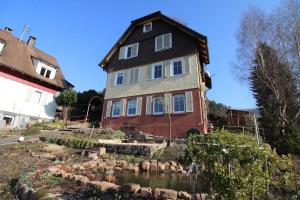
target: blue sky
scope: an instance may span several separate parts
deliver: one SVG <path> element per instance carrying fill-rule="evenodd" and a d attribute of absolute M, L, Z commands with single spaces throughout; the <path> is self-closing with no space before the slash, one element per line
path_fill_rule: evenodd
<path fill-rule="evenodd" d="M 37 38 L 37 47 L 57 58 L 67 80 L 74 84 L 78 92 L 90 89 L 102 90 L 105 86 L 106 78 L 106 73 L 99 68 L 98 64 L 129 25 L 132 20 L 159 10 L 168 16 L 175 17 L 184 22 L 193 29 L 207 36 L 211 63 L 207 67 L 213 77 L 213 88 L 208 93 L 208 98 L 235 108 L 246 108 L 255 107 L 255 102 L 246 83 L 239 82 L 235 75 L 233 65 L 236 54 L 237 43 L 235 38 L 242 14 L 249 6 L 255 6 L 268 12 L 280 4 L 280 0 L 230 0 L 226 1 L 208 0 L 203 1 L 197 0 L 193 1 L 185 0 L 136 0 L 120 1 L 72 0 L 29 0 L 23 1 L 17 0 L 1 1 L 0 29 L 6 26 L 13 28 L 15 36 L 20 35 L 25 23 L 31 27 L 30 33 L 23 38 L 27 39 L 31 34 Z"/>

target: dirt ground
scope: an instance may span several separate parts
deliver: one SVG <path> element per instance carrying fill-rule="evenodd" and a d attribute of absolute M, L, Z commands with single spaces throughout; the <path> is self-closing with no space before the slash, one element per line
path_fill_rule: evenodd
<path fill-rule="evenodd" d="M 12 186 L 16 180 L 16 179 L 20 177 L 24 179 L 28 182 L 30 187 L 31 182 L 35 188 L 39 188 L 41 195 L 46 195 L 43 193 L 47 193 L 49 188 L 51 188 L 51 194 L 54 189 L 55 192 L 68 191 L 72 192 L 72 191 L 76 192 L 78 189 L 77 187 L 71 184 L 66 184 L 64 180 L 55 178 L 50 176 L 42 171 L 50 166 L 55 165 L 58 161 L 54 161 L 48 158 L 40 157 L 35 157 L 31 156 L 33 152 L 38 155 L 44 155 L 49 154 L 55 155 L 62 160 L 67 164 L 71 165 L 77 162 L 85 161 L 84 158 L 76 154 L 74 149 L 68 149 L 64 147 L 50 144 L 36 142 L 34 143 L 22 143 L 10 145 L 2 146 L 1 145 L 0 152 L 0 199 L 10 200 L 15 198 L 11 191 Z M 34 174 L 30 173 L 37 170 L 41 170 L 41 173 Z"/>

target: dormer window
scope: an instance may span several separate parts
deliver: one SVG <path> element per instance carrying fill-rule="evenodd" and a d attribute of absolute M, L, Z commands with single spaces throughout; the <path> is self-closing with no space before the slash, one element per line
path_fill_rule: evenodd
<path fill-rule="evenodd" d="M 150 32 L 152 29 L 152 22 L 148 23 L 143 25 L 143 33 Z"/>
<path fill-rule="evenodd" d="M 47 78 L 50 78 L 51 74 L 51 70 L 47 69 L 43 67 L 41 67 L 40 75 L 41 75 Z"/>
<path fill-rule="evenodd" d="M 40 75 L 49 79 L 54 79 L 56 74 L 56 69 L 51 65 L 47 63 L 37 59 L 33 59 L 33 62 L 36 69 L 36 73 L 40 74 Z"/>
<path fill-rule="evenodd" d="M 0 39 L 0 56 L 3 51 L 6 44 L 6 42 L 5 41 Z"/>

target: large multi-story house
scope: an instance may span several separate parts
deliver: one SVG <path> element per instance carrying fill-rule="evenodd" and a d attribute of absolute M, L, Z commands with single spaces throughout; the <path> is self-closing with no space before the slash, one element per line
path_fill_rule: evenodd
<path fill-rule="evenodd" d="M 1 94 L 0 99 L 0 128 L 8 126 L 14 128 L 21 128 L 25 127 L 27 123 L 30 123 L 43 120 L 48 121 L 54 118 L 56 109 L 56 105 L 54 97 L 57 93 L 70 85 L 65 79 L 55 58 L 43 52 L 35 47 L 36 40 L 37 39 L 31 36 L 26 43 L 13 36 L 11 28 L 5 28 L 4 30 L 0 29 L 0 90 Z"/>
<path fill-rule="evenodd" d="M 171 129 L 172 137 L 185 137 L 188 129 L 195 128 L 205 133 L 207 132 L 207 123 L 205 99 L 205 92 L 210 86 L 210 77 L 205 71 L 205 65 L 209 63 L 207 40 L 206 36 L 198 33 L 184 25 L 164 15 L 160 12 L 156 12 L 144 17 L 134 20 L 118 41 L 112 48 L 99 65 L 107 72 L 107 79 L 105 96 L 102 119 L 102 126 L 115 129 L 119 129 L 129 124 L 136 125 L 140 131 L 156 135 L 165 136 L 169 136 L 169 121 L 168 116 L 171 116 Z"/>

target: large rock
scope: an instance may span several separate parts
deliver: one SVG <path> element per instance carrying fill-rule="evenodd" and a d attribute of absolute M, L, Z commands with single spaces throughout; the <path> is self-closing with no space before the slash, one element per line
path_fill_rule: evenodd
<path fill-rule="evenodd" d="M 170 166 L 170 170 L 172 173 L 176 173 L 177 171 L 175 167 L 174 166 Z"/>
<path fill-rule="evenodd" d="M 178 198 L 181 200 L 191 200 L 192 199 L 192 195 L 184 191 L 179 191 L 178 194 Z"/>
<path fill-rule="evenodd" d="M 86 185 L 89 181 L 89 179 L 85 176 L 79 175 L 75 175 L 72 177 L 72 181 L 73 179 L 77 184 L 82 186 Z"/>
<path fill-rule="evenodd" d="M 150 165 L 150 171 L 154 171 L 152 172 L 157 171 L 157 163 L 155 162 L 151 162 Z"/>
<path fill-rule="evenodd" d="M 117 191 L 119 190 L 120 186 L 113 183 L 102 181 L 103 182 L 97 181 L 89 181 L 87 185 L 90 186 L 95 187 L 99 189 L 103 192 L 107 192 L 108 190 Z"/>
<path fill-rule="evenodd" d="M 178 192 L 174 190 L 168 189 L 155 188 L 154 193 L 154 198 L 157 199 L 162 199 L 173 200 L 177 200 L 177 196 Z"/>
<path fill-rule="evenodd" d="M 158 171 L 163 172 L 165 171 L 166 167 L 164 163 L 160 162 L 159 161 L 157 165 Z"/>
<path fill-rule="evenodd" d="M 98 163 L 99 162 L 95 161 L 91 160 L 93 161 L 84 162 L 82 165 L 82 167 L 86 168 L 84 169 L 89 169 L 97 167 Z"/>
<path fill-rule="evenodd" d="M 106 153 L 106 148 L 104 147 L 100 147 L 98 153 L 100 156 L 107 154 Z"/>
<path fill-rule="evenodd" d="M 139 171 L 139 167 L 131 163 L 127 166 L 126 170 L 129 170 L 127 171 L 138 173 Z"/>
<path fill-rule="evenodd" d="M 139 192 L 140 188 L 141 188 L 139 184 L 129 183 L 126 184 L 121 187 L 122 192 L 132 194 L 137 194 Z"/>
<path fill-rule="evenodd" d="M 145 197 L 149 197 L 152 196 L 152 188 L 150 187 L 142 187 L 141 186 L 140 191 L 141 196 Z"/>
<path fill-rule="evenodd" d="M 170 161 L 170 165 L 176 167 L 177 167 L 177 162 L 175 161 Z"/>
<path fill-rule="evenodd" d="M 197 193 L 196 195 L 195 193 L 195 198 L 193 199 L 198 200 L 204 200 L 208 199 L 208 195 L 205 193 Z"/>
<path fill-rule="evenodd" d="M 141 168 L 143 171 L 149 171 L 150 167 L 150 162 L 148 161 L 144 161 L 143 163 L 142 161 Z"/>

